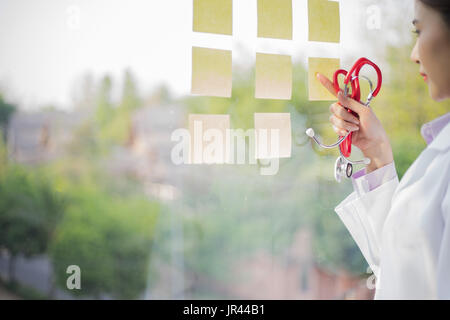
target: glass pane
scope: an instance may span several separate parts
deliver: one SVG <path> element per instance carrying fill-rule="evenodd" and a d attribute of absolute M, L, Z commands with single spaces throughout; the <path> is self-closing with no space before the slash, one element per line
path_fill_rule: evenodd
<path fill-rule="evenodd" d="M 383 86 L 370 105 L 392 141 L 397 172 L 400 179 L 426 145 L 417 128 L 449 110 L 449 101 L 433 102 L 415 64 L 408 59 L 415 40 L 408 23 L 415 15 L 412 1 L 320 1 L 333 8 L 331 21 L 309 13 L 307 1 L 284 1 L 280 11 L 265 5 L 263 32 L 260 5 L 279 1 L 117 1 L 1 0 L 0 13 L 0 297 L 82 299 L 373 299 L 373 275 L 353 238 L 334 210 L 354 189 L 351 179 L 343 176 L 339 184 L 334 177 L 338 148 L 322 149 L 305 133 L 310 127 L 322 143 L 333 144 L 339 139 L 329 120 L 331 103 L 335 103 L 311 72 L 311 57 L 336 62 L 322 71 L 330 78 L 337 67 L 349 70 L 358 57 L 366 57 L 382 68 Z M 318 28 L 333 28 L 323 21 L 339 22 L 338 38 L 309 38 L 312 17 Z M 361 100 L 365 101 L 371 89 L 361 76 Z M 360 71 L 376 85 L 376 73 L 368 66 Z M 351 159 L 362 159 L 362 151 L 353 145 Z M 309 87 L 318 88 L 318 99 L 311 99 Z M 354 175 L 366 166 L 358 163 L 352 167 Z M 264 129 L 267 136 L 255 136 Z"/>

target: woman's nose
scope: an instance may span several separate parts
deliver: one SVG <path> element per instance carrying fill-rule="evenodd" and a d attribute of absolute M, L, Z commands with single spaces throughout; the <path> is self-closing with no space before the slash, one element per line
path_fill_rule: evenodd
<path fill-rule="evenodd" d="M 410 58 L 412 61 L 418 64 L 420 64 L 419 56 L 418 51 L 418 43 L 417 40 L 412 50 Z"/>

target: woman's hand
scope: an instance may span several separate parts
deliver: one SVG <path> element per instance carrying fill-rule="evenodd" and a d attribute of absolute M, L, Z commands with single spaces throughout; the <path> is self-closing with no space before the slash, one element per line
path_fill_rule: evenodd
<path fill-rule="evenodd" d="M 331 115 L 330 120 L 336 133 L 341 136 L 345 136 L 350 131 L 352 131 L 352 144 L 359 148 L 363 152 L 364 156 L 370 159 L 371 161 L 367 168 L 367 174 L 392 162 L 393 158 L 392 149 L 387 135 L 381 123 L 374 113 L 371 108 L 364 105 L 344 95 L 342 91 L 337 96 L 339 103 L 333 103 L 330 107 Z M 317 77 L 321 83 L 326 88 L 334 95 L 336 96 L 332 82 L 322 74 L 318 73 Z M 347 111 L 343 106 L 355 112 L 358 117 Z"/>

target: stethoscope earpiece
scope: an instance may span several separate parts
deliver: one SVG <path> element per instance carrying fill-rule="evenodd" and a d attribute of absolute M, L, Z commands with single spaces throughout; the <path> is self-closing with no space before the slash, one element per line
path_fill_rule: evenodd
<path fill-rule="evenodd" d="M 313 138 L 315 135 L 315 133 L 313 129 L 312 128 L 308 128 L 306 131 L 306 133 L 309 137 Z"/>

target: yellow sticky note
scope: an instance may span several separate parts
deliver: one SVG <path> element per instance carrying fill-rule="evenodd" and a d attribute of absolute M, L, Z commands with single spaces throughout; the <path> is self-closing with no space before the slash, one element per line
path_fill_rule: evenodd
<path fill-rule="evenodd" d="M 190 137 L 191 141 L 190 145 L 189 154 L 190 163 L 197 164 L 221 164 L 227 162 L 226 160 L 227 152 L 226 143 L 228 143 L 227 134 L 229 134 L 230 124 L 230 116 L 221 114 L 189 114 L 188 120 Z"/>
<path fill-rule="evenodd" d="M 203 32 L 221 34 L 232 35 L 232 0 L 194 0 L 193 5 L 193 31 L 198 32 Z"/>
<path fill-rule="evenodd" d="M 327 77 L 332 81 L 334 72 L 340 68 L 340 59 L 330 58 L 311 58 L 311 56 L 308 60 L 308 77 L 309 99 L 311 101 L 325 101 L 336 100 L 336 97 L 329 92 L 320 82 L 316 77 L 316 73 L 321 73 Z"/>
<path fill-rule="evenodd" d="M 286 55 L 270 54 L 256 53 L 255 87 L 255 97 L 265 99 L 279 99 L 290 100 L 292 93 L 292 61 L 290 56 Z"/>
<path fill-rule="evenodd" d="M 292 0 L 258 0 L 257 4 L 258 22 L 258 29 L 257 33 L 258 37 L 273 38 L 285 39 L 292 40 Z"/>
<path fill-rule="evenodd" d="M 340 23 L 339 2 L 324 0 L 308 0 L 308 10 L 309 32 L 309 41 L 333 42 L 337 43 L 340 42 Z"/>
<path fill-rule="evenodd" d="M 196 47 L 192 47 L 192 87 L 191 92 L 194 94 L 209 96 L 227 97 L 231 97 L 232 81 L 232 56 L 231 51 Z"/>
<path fill-rule="evenodd" d="M 290 113 L 255 113 L 254 116 L 255 140 L 255 159 L 289 158 L 291 154 L 292 138 Z"/>

